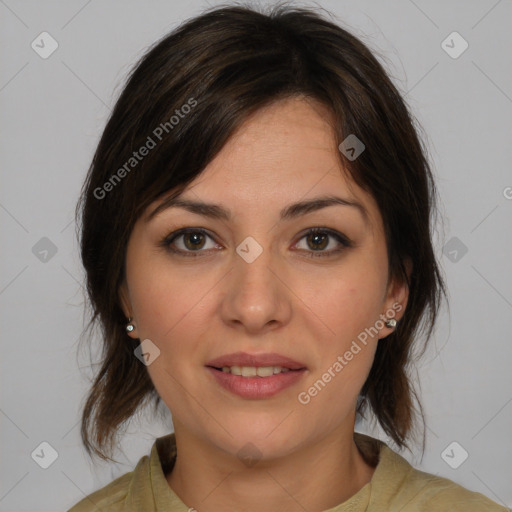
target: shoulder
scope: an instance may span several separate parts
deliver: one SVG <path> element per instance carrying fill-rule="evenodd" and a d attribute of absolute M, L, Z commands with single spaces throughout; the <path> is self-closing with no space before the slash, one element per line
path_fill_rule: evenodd
<path fill-rule="evenodd" d="M 370 494 L 368 512 L 394 511 L 413 512 L 512 512 L 512 510 L 500 505 L 483 494 L 469 490 L 449 479 L 441 477 L 416 469 L 402 456 L 393 450 L 383 441 L 361 433 L 355 433 L 354 439 L 363 456 L 375 469 L 370 485 Z"/>
<path fill-rule="evenodd" d="M 389 487 L 393 489 L 393 495 L 388 496 L 390 503 L 390 510 L 394 510 L 396 505 L 397 510 L 416 512 L 510 512 L 510 509 L 500 505 L 483 494 L 470 490 L 449 479 L 418 470 L 411 465 L 401 456 L 386 446 L 381 453 L 385 458 L 389 469 L 395 469 L 394 476 L 390 478 Z"/>
<path fill-rule="evenodd" d="M 411 503 L 418 507 L 410 509 L 419 511 L 456 512 L 509 512 L 509 509 L 500 505 L 486 496 L 478 492 L 472 491 L 449 479 L 437 476 L 413 469 L 408 479 L 412 487 L 418 492 L 417 496 L 413 497 Z"/>
<path fill-rule="evenodd" d="M 148 457 L 144 456 L 139 461 L 135 469 L 119 477 L 100 489 L 85 497 L 66 512 L 119 512 L 128 510 L 128 504 L 130 497 L 137 482 L 141 480 L 141 476 L 147 471 L 148 461 Z"/>
<path fill-rule="evenodd" d="M 137 464 L 134 470 L 119 477 L 104 487 L 87 496 L 66 512 L 138 512 L 142 510 L 154 510 L 156 506 L 155 500 L 174 500 L 179 504 L 179 498 L 171 491 L 164 475 L 172 469 L 177 455 L 175 437 L 174 432 L 156 439 L 151 449 L 150 455 L 144 455 Z"/>

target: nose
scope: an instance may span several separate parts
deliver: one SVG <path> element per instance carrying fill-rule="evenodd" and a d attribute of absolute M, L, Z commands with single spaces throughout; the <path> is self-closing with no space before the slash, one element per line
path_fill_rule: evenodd
<path fill-rule="evenodd" d="M 273 261 L 270 250 L 265 249 L 254 261 L 250 262 L 237 254 L 234 258 L 234 266 L 227 276 L 224 287 L 226 291 L 221 306 L 221 313 L 223 321 L 231 327 L 234 327 L 249 334 L 261 334 L 282 327 L 289 322 L 292 310 L 291 298 L 293 294 L 286 284 L 285 276 L 279 270 L 278 261 Z"/>

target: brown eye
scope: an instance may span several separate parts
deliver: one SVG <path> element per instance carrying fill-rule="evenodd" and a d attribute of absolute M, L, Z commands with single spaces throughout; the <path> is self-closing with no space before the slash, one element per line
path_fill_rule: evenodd
<path fill-rule="evenodd" d="M 348 248 L 353 247 L 353 243 L 343 234 L 326 228 L 311 228 L 300 240 L 305 239 L 305 243 L 306 247 L 299 247 L 300 251 L 304 250 L 306 255 L 310 257 L 334 256 Z M 331 249 L 325 250 L 328 246 Z"/>
<path fill-rule="evenodd" d="M 196 249 L 201 249 L 205 242 L 205 237 L 203 233 L 197 232 L 190 233 L 186 233 L 182 235 L 183 237 L 185 248 L 193 250 Z"/>
<path fill-rule="evenodd" d="M 307 241 L 310 247 L 314 250 L 323 250 L 328 244 L 330 235 L 324 233 L 312 232 L 307 237 Z"/>
<path fill-rule="evenodd" d="M 162 240 L 159 245 L 166 248 L 171 252 L 179 255 L 188 256 L 205 256 L 210 253 L 210 249 L 220 248 L 214 241 L 211 235 L 202 229 L 196 228 L 185 228 L 173 232 Z M 207 245 L 210 239 L 210 246 Z"/>

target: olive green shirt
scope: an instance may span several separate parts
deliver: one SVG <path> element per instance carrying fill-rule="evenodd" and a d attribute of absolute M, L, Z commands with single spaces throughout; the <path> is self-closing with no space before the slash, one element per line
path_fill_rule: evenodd
<path fill-rule="evenodd" d="M 354 436 L 356 444 L 367 462 L 376 468 L 370 481 L 349 499 L 325 512 L 454 512 L 510 512 L 510 510 L 494 502 L 482 494 L 470 491 L 450 480 L 423 472 L 414 468 L 401 456 L 392 450 L 383 442 L 372 437 L 356 432 Z M 141 458 L 134 470 L 119 477 L 101 489 L 84 498 L 67 512 L 189 512 L 190 507 L 183 503 L 167 482 L 165 475 L 172 470 L 176 457 L 175 435 L 172 433 L 155 440 L 150 455 Z"/>

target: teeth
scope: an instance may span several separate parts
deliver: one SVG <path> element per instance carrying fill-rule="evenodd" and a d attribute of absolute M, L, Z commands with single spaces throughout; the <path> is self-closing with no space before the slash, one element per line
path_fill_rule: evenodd
<path fill-rule="evenodd" d="M 230 373 L 234 375 L 246 377 L 253 377 L 257 376 L 262 377 L 269 377 L 276 374 L 281 373 L 285 373 L 291 370 L 287 368 L 283 368 L 279 366 L 257 367 L 243 367 L 237 366 L 227 367 L 227 366 L 222 368 L 223 373 Z"/>
<path fill-rule="evenodd" d="M 244 377 L 255 377 L 257 374 L 257 369 L 254 367 L 242 367 L 241 370 L 241 375 Z"/>

